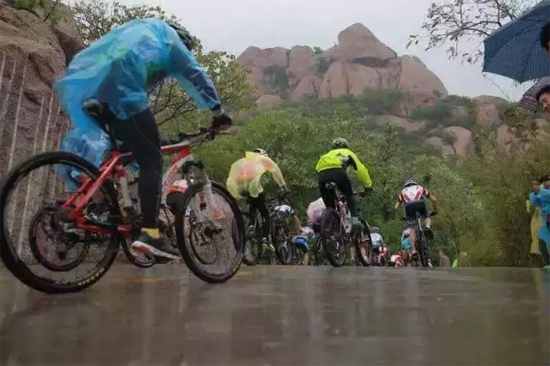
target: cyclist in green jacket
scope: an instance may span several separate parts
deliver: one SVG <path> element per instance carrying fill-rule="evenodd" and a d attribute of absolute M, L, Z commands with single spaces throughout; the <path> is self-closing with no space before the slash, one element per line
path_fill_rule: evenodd
<path fill-rule="evenodd" d="M 326 207 L 334 208 L 336 198 L 334 191 L 326 188 L 326 184 L 332 182 L 336 184 L 338 190 L 345 196 L 352 218 L 352 224 L 355 226 L 361 226 L 351 184 L 346 172 L 349 167 L 353 167 L 357 172 L 357 176 L 364 184 L 366 190 L 372 188 L 372 182 L 367 168 L 361 162 L 358 158 L 349 148 L 349 144 L 347 140 L 343 138 L 335 138 L 332 143 L 330 151 L 322 156 L 317 163 L 316 168 L 318 175 L 320 192 Z"/>

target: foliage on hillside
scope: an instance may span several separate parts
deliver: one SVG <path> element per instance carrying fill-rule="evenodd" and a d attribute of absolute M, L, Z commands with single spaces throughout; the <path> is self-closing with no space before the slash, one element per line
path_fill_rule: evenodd
<path fill-rule="evenodd" d="M 480 155 L 463 159 L 444 159 L 409 143 L 411 135 L 392 125 L 376 126 L 368 112 L 376 109 L 381 113 L 387 113 L 400 102 L 396 95 L 366 94 L 360 98 L 346 97 L 328 101 L 306 100 L 279 110 L 263 112 L 250 119 L 236 135 L 223 138 L 198 150 L 197 155 L 205 161 L 213 178 L 225 182 L 231 164 L 255 147 L 265 148 L 281 168 L 292 193 L 292 202 L 302 221 L 306 221 L 305 210 L 310 202 L 319 197 L 315 167 L 318 157 L 325 152 L 334 136 L 342 136 L 349 140 L 352 148 L 369 169 L 374 183 L 375 192 L 359 204 L 371 225 L 379 226 L 392 249 L 398 249 L 403 222 L 393 213 L 393 203 L 404 179 L 414 177 L 434 192 L 440 204 L 440 213 L 434 220 L 433 228 L 437 234 L 431 250 L 435 258 L 439 249 L 443 249 L 453 258 L 459 250 L 467 252 L 473 265 L 526 265 L 530 240 L 529 231 L 529 218 L 525 213 L 525 200 L 533 177 L 541 176 L 550 165 L 550 147 L 541 140 L 533 140 L 519 153 L 511 153 L 497 144 L 490 130 L 479 130 Z M 360 184 L 354 180 L 356 189 L 361 189 Z"/>

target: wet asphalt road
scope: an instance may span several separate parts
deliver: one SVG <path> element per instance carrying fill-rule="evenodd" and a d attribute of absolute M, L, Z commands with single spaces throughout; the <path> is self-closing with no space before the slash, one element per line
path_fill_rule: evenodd
<path fill-rule="evenodd" d="M 214 286 L 205 284 L 188 274 L 182 266 L 167 265 L 145 270 L 117 264 L 99 283 L 84 292 L 60 296 L 50 296 L 32 291 L 20 284 L 6 270 L 0 270 L 0 365 L 195 365 L 478 365 L 548 365 L 550 361 L 550 271 L 526 269 L 442 269 L 424 270 L 388 268 L 324 267 L 242 267 L 238 275 L 227 284 Z"/>

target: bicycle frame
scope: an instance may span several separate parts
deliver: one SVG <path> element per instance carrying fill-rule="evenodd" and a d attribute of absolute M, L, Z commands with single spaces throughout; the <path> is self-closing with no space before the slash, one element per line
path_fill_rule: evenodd
<path fill-rule="evenodd" d="M 89 179 L 61 206 L 65 208 L 72 208 L 68 216 L 76 222 L 78 228 L 86 231 L 104 233 L 111 231 L 115 228 L 111 226 L 100 226 L 96 224 L 91 225 L 87 223 L 87 219 L 82 216 L 82 212 L 89 203 L 92 197 L 111 176 L 115 176 L 118 181 L 123 199 L 124 206 L 122 211 L 125 215 L 125 209 L 132 206 L 127 183 L 126 171 L 124 166 L 133 160 L 133 153 L 122 153 L 115 150 L 110 153 L 109 157 L 100 167 L 101 174 L 97 180 Z M 165 193 L 177 178 L 178 173 L 182 167 L 186 162 L 194 160 L 191 150 L 191 143 L 188 139 L 179 143 L 174 144 L 161 147 L 162 155 L 177 154 L 172 160 L 170 167 L 164 174 L 162 180 L 162 201 L 165 201 Z M 115 230 L 124 235 L 129 235 L 131 230 L 131 225 L 127 224 L 118 224 Z M 71 207 L 78 200 L 74 208 Z"/>

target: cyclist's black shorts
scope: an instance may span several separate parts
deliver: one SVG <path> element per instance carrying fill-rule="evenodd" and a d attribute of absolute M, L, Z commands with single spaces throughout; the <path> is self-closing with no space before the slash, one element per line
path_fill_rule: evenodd
<path fill-rule="evenodd" d="M 426 203 L 422 201 L 418 201 L 405 205 L 405 214 L 406 220 L 409 225 L 415 225 L 416 221 L 416 214 L 419 213 L 421 218 L 425 218 L 429 217 L 428 209 Z"/>

